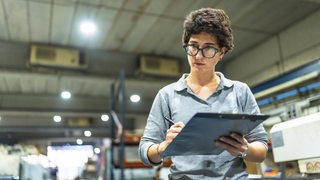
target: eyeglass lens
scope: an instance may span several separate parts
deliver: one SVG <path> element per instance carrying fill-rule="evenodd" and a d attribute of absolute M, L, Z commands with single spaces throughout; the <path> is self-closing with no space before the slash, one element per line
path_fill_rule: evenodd
<path fill-rule="evenodd" d="M 208 46 L 203 48 L 199 48 L 195 46 L 191 45 L 187 45 L 186 47 L 185 45 L 185 49 L 187 53 L 188 54 L 192 56 L 196 56 L 198 54 L 199 50 L 200 50 L 204 58 L 205 57 L 210 58 L 214 57 L 218 50 L 212 47 Z"/>

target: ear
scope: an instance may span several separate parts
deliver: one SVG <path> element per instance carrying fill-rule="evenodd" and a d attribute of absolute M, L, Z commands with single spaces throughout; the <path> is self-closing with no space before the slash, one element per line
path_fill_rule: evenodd
<path fill-rule="evenodd" d="M 220 57 L 220 59 L 222 59 L 226 52 L 226 48 L 224 47 L 222 48 L 221 49 L 219 53 Z"/>

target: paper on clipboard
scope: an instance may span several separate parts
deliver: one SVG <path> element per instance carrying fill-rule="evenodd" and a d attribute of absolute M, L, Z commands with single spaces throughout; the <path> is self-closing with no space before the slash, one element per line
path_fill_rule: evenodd
<path fill-rule="evenodd" d="M 192 155 L 212 155 L 221 153 L 224 150 L 214 145 L 214 140 L 218 139 L 220 136 L 227 135 L 231 132 L 237 132 L 242 134 L 246 134 L 269 117 L 268 115 L 259 115 L 237 114 L 206 113 L 196 113 L 191 119 L 161 155 L 163 157 L 169 156 Z"/>

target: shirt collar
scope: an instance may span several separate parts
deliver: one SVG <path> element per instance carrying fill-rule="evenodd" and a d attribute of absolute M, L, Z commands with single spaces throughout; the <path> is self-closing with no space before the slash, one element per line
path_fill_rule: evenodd
<path fill-rule="evenodd" d="M 220 77 L 220 81 L 221 80 L 219 85 L 217 89 L 218 90 L 220 90 L 224 88 L 228 88 L 232 87 L 234 83 L 233 82 L 232 80 L 225 78 L 225 76 L 220 72 L 216 72 L 216 74 Z M 175 85 L 174 89 L 177 91 L 182 91 L 187 89 L 188 87 L 185 81 L 185 78 L 190 74 L 183 74 L 181 78 L 179 79 Z"/>

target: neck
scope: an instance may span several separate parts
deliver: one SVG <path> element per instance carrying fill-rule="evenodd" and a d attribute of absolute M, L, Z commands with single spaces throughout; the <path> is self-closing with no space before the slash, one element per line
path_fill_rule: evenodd
<path fill-rule="evenodd" d="M 219 76 L 214 72 L 209 74 L 195 74 L 191 72 L 187 78 L 186 79 L 186 80 L 188 83 L 197 84 L 201 86 L 204 86 L 211 83 L 218 84 L 219 84 L 220 80 Z"/>

